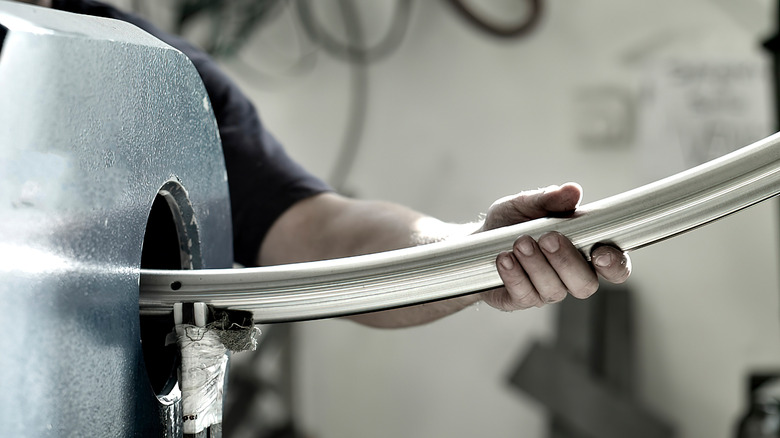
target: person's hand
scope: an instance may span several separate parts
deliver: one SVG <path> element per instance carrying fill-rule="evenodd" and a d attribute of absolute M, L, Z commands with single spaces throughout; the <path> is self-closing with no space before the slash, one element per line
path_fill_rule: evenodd
<path fill-rule="evenodd" d="M 596 292 L 599 284 L 598 275 L 613 283 L 623 283 L 631 273 L 631 263 L 627 254 L 611 246 L 598 246 L 591 254 L 592 266 L 565 236 L 552 232 L 541 236 L 537 242 L 529 236 L 521 236 L 514 243 L 512 250 L 499 254 L 496 261 L 498 272 L 505 286 L 482 293 L 482 300 L 499 310 L 510 311 L 540 306 L 560 301 L 570 294 L 578 298 L 586 298 Z M 480 231 L 496 228 L 575 210 L 582 197 L 582 188 L 573 182 L 559 186 L 553 186 L 543 189 L 528 191 L 496 201 L 490 208 Z"/>

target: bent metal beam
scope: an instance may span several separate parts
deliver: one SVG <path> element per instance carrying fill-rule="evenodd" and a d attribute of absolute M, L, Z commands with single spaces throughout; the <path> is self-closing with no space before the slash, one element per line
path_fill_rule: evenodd
<path fill-rule="evenodd" d="M 497 287 L 502 283 L 495 268 L 495 259 L 499 252 L 510 249 L 517 236 L 527 234 L 537 238 L 546 232 L 555 230 L 565 235 L 587 256 L 597 244 L 612 244 L 626 251 L 638 249 L 696 228 L 780 194 L 780 134 L 776 134 L 727 155 L 654 183 L 583 206 L 569 218 L 544 218 L 459 239 L 382 253 L 347 258 L 259 268 L 177 271 L 141 270 L 140 304 L 142 313 L 169 309 L 176 302 L 198 301 L 221 307 L 251 310 L 257 322 L 280 322 L 332 317 L 393 308 L 444 299 Z"/>

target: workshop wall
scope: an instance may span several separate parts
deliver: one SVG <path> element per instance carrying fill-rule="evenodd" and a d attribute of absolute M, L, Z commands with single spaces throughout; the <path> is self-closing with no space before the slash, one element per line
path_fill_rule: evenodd
<path fill-rule="evenodd" d="M 362 68 L 332 57 L 304 37 L 292 7 L 284 8 L 234 59 L 223 61 L 232 76 L 252 95 L 265 121 L 298 160 L 315 173 L 331 181 L 356 98 L 365 98 L 362 131 L 350 173 L 338 185 L 356 197 L 397 201 L 449 221 L 474 221 L 496 198 L 521 190 L 576 180 L 585 187 L 585 203 L 630 189 L 688 166 L 705 155 L 673 152 L 722 142 L 737 147 L 773 131 L 768 62 L 759 44 L 774 31 L 774 3 L 768 0 L 733 2 L 725 0 L 599 0 L 586 2 L 545 2 L 542 18 L 530 35 L 515 39 L 499 39 L 480 32 L 463 20 L 447 1 L 414 2 L 401 46 L 387 57 Z M 483 305 L 423 327 L 392 331 L 374 330 L 336 319 L 295 324 L 294 386 L 298 425 L 312 437 L 547 437 L 548 417 L 544 407 L 508 384 L 507 378 L 533 342 L 554 340 L 556 306 L 505 314 Z M 648 410 L 675 427 L 679 438 L 731 438 L 736 421 L 746 408 L 745 381 L 752 371 L 780 370 L 780 348 L 777 202 L 766 203 L 694 232 L 632 253 L 635 271 L 627 286 L 634 300 L 639 399 Z M 705 81 L 692 80 L 688 85 L 668 85 L 669 67 L 698 65 L 736 65 L 754 72 L 744 88 L 759 95 L 744 102 L 749 118 L 736 117 L 732 129 L 714 134 L 700 124 L 703 114 L 688 115 L 680 105 L 653 98 L 681 92 Z M 357 10 L 369 45 L 378 42 L 391 25 L 395 2 L 359 2 Z M 336 2 L 317 2 L 313 10 L 326 30 L 340 39 L 345 35 Z M 516 3 L 482 1 L 506 18 L 518 13 Z"/>
<path fill-rule="evenodd" d="M 498 40 L 468 26 L 446 2 L 415 2 L 404 43 L 395 54 L 368 67 L 364 134 L 345 188 L 358 197 L 396 200 L 449 221 L 473 221 L 495 198 L 523 189 L 575 180 L 584 186 L 587 203 L 661 177 L 646 166 L 649 133 L 642 132 L 645 104 L 642 93 L 656 67 L 675 59 L 762 62 L 758 43 L 772 31 L 770 2 L 749 2 L 735 6 L 719 1 L 602 1 L 594 2 L 545 2 L 544 16 L 535 31 L 522 39 Z M 534 339 L 551 339 L 555 306 L 505 315 L 484 306 L 424 327 L 398 331 L 377 331 L 341 321 L 311 322 L 297 326 L 296 375 L 298 413 L 305 429 L 320 437 L 546 436 L 545 409 L 507 384 L 506 378 Z M 676 427 L 680 437 L 730 437 L 744 407 L 745 376 L 754 370 L 780 369 L 777 204 L 765 204 L 694 233 L 633 253 L 636 271 L 628 286 L 636 301 L 636 341 L 640 395 L 647 408 Z M 352 91 L 350 66 L 319 52 L 312 72 L 263 85 L 237 63 L 229 64 L 236 78 L 247 87 L 259 84 L 253 93 L 266 120 L 299 160 L 318 174 L 328 179 L 344 135 Z M 375 5 L 360 7 L 369 43 L 378 41 L 391 22 L 392 8 Z M 266 53 L 290 43 L 280 37 L 290 30 L 292 14 L 259 38 Z M 335 33 L 339 28 L 338 14 L 323 7 L 320 13 Z"/>

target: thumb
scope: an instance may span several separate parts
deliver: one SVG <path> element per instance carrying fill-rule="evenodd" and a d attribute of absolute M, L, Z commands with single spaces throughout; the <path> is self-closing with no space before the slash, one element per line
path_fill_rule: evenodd
<path fill-rule="evenodd" d="M 551 214 L 571 212 L 576 209 L 580 202 L 582 197 L 582 190 L 581 186 L 575 183 L 567 183 L 560 186 L 553 185 L 542 189 L 525 193 L 525 196 L 518 196 L 515 200 L 515 208 L 522 213 L 529 219 L 535 219 L 547 216 Z"/>
<path fill-rule="evenodd" d="M 542 189 L 521 192 L 516 195 L 503 198 L 495 202 L 489 209 L 481 230 L 486 230 L 527 221 L 553 215 L 563 214 L 572 211 L 577 208 L 582 197 L 582 189 L 577 183 L 567 183 L 560 186 L 552 186 Z"/>
<path fill-rule="evenodd" d="M 573 211 L 578 207 L 582 199 L 583 189 L 578 183 L 569 182 L 559 186 L 552 186 L 545 189 L 539 196 L 537 200 L 537 206 L 540 210 L 552 213 L 561 213 Z"/>

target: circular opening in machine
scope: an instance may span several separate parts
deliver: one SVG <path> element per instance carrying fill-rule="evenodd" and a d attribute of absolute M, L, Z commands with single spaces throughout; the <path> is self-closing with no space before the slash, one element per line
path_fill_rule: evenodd
<path fill-rule="evenodd" d="M 141 269 L 152 269 L 173 270 L 202 268 L 201 263 L 197 223 L 186 191 L 178 181 L 172 180 L 165 183 L 155 197 L 149 214 L 143 242 L 141 261 Z M 140 314 L 140 329 L 143 358 L 150 383 L 155 393 L 159 396 L 167 395 L 174 387 L 177 381 L 178 350 L 175 345 L 166 345 L 166 336 L 174 330 L 174 320 L 172 311 Z"/>

